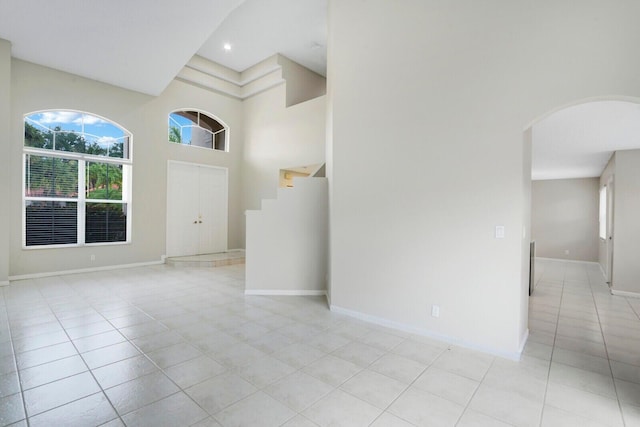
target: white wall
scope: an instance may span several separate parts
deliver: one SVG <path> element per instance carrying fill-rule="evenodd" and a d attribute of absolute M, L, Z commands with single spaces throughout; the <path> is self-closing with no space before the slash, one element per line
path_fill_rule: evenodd
<path fill-rule="evenodd" d="M 598 228 L 599 208 L 599 178 L 584 178 L 580 179 L 542 180 L 532 182 L 532 239 L 536 241 L 536 253 L 538 257 L 597 262 L 599 245 Z"/>
<path fill-rule="evenodd" d="M 274 199 L 279 185 L 279 172 L 283 168 L 325 163 L 325 108 L 326 97 L 323 96 L 286 108 L 287 85 L 281 85 L 244 101 L 244 147 L 243 164 L 244 210 L 260 209 L 261 199 Z"/>
<path fill-rule="evenodd" d="M 279 188 L 277 200 L 264 200 L 260 211 L 247 211 L 246 286 L 246 294 L 290 294 L 294 295 L 315 294 L 324 294 L 326 287 L 327 245 L 328 231 L 327 178 L 295 178 L 294 188 Z"/>
<path fill-rule="evenodd" d="M 528 325 L 529 287 L 530 277 L 531 251 L 530 242 L 532 239 L 532 217 L 531 213 L 532 209 L 532 182 L 531 178 L 532 158 L 533 128 L 529 127 L 524 133 L 523 138 L 522 169 L 522 188 L 521 197 L 523 209 L 523 219 L 520 261 L 521 259 L 520 280 L 521 286 L 528 288 L 520 293 L 520 299 L 518 303 L 521 309 L 518 321 L 518 325 Z M 520 340 L 525 342 L 528 337 L 528 329 L 526 332 L 527 336 Z"/>
<path fill-rule="evenodd" d="M 326 94 L 326 79 L 322 76 L 281 55 L 278 55 L 278 63 L 282 68 L 282 75 L 286 82 L 286 106 L 289 107 L 300 103 L 309 100 L 322 96 Z"/>
<path fill-rule="evenodd" d="M 1 258 L 10 260 L 9 275 L 14 276 L 145 262 L 159 261 L 166 250 L 166 164 L 170 159 L 229 168 L 229 248 L 243 248 L 245 244 L 245 210 L 258 208 L 262 199 L 276 197 L 280 168 L 325 162 L 325 96 L 320 97 L 286 108 L 287 99 L 299 101 L 323 92 L 324 78 L 282 57 L 275 58 L 283 63 L 283 72 L 292 83 L 282 84 L 243 101 L 176 80 L 160 96 L 152 97 L 7 57 L 9 44 L 1 44 L 2 65 L 11 64 L 11 78 L 0 70 L 0 90 L 4 80 L 11 89 L 10 105 L 10 112 L 1 117 L 10 117 L 11 130 L 3 133 L 10 136 L 10 155 L 1 159 L 10 163 L 10 203 L 6 205 L 11 219 L 5 230 L 9 234 L 9 256 Z M 132 241 L 131 245 L 54 249 L 22 249 L 21 234 L 22 221 L 21 206 L 23 123 L 23 114 L 45 109 L 70 109 L 90 112 L 111 119 L 133 133 L 133 214 Z M 225 122 L 230 128 L 228 153 L 167 143 L 167 114 L 178 109 L 195 109 L 207 112 Z"/>
<path fill-rule="evenodd" d="M 615 180 L 613 245 L 613 270 L 612 291 L 617 292 L 633 293 L 640 296 L 640 264 L 637 259 L 640 252 L 640 150 L 622 150 L 615 153 Z"/>
<path fill-rule="evenodd" d="M 14 59 L 12 63 L 11 86 L 11 108 L 10 195 L 10 275 L 15 276 L 29 274 L 145 262 L 159 261 L 165 252 L 166 236 L 166 176 L 167 160 L 171 159 L 229 168 L 229 248 L 244 247 L 243 232 L 244 222 L 242 206 L 240 164 L 243 152 L 242 102 L 180 82 L 173 82 L 159 97 L 152 97 Z M 54 249 L 22 249 L 21 233 L 22 225 L 21 201 L 22 171 L 23 115 L 41 109 L 72 109 L 90 112 L 111 119 L 129 130 L 133 135 L 133 210 L 132 243 L 127 245 Z M 167 143 L 167 116 L 171 110 L 193 108 L 208 112 L 220 118 L 231 128 L 229 153 Z M 96 260 L 90 261 L 90 254 L 95 254 Z"/>
<path fill-rule="evenodd" d="M 640 57 L 634 54 L 640 41 L 640 28 L 632 17 L 640 15 L 640 3 L 632 0 L 608 2 L 605 10 L 596 2 L 509 2 L 504 0 L 443 2 L 364 0 L 329 0 L 328 100 L 332 133 L 328 138 L 333 155 L 330 166 L 331 252 L 331 303 L 337 308 L 504 355 L 517 356 L 527 335 L 526 304 L 528 258 L 522 254 L 530 237 L 527 222 L 529 207 L 523 198 L 528 148 L 523 142 L 523 131 L 539 116 L 580 99 L 617 94 L 640 96 Z M 506 238 L 494 239 L 496 225 L 506 226 Z M 431 304 L 441 305 L 440 318 L 430 317 Z"/>
<path fill-rule="evenodd" d="M 11 163 L 9 153 L 11 145 L 9 136 L 10 132 L 10 99 L 11 77 L 11 47 L 10 43 L 4 40 L 0 39 L 0 152 L 3 153 L 0 157 L 0 192 L 0 224 L 0 285 L 8 283 L 9 269 L 9 259 L 10 211 L 8 201 L 10 193 L 10 188 L 8 184 L 10 176 L 9 172 Z"/>
<path fill-rule="evenodd" d="M 163 143 L 166 139 L 166 125 L 162 126 L 158 123 L 154 130 L 156 134 L 153 139 L 158 143 L 165 166 L 163 170 L 163 182 L 166 182 L 166 160 L 176 160 L 228 168 L 229 174 L 229 184 L 228 249 L 244 248 L 244 209 L 242 205 L 242 159 L 244 151 L 244 136 L 242 102 L 232 98 L 207 91 L 185 83 L 174 81 L 160 96 L 155 98 L 148 111 L 149 119 L 159 117 L 166 118 L 170 111 L 180 108 L 193 108 L 209 113 L 224 122 L 229 128 L 227 152 L 207 149 L 202 149 L 175 144 Z M 163 201 L 166 205 L 166 187 L 161 193 Z"/>

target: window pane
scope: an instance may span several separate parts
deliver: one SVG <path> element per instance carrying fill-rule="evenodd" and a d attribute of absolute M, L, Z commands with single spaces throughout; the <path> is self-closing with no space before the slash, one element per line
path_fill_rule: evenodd
<path fill-rule="evenodd" d="M 126 241 L 126 219 L 127 205 L 114 203 L 86 203 L 85 243 L 118 242 L 122 242 Z"/>
<path fill-rule="evenodd" d="M 211 132 L 202 128 L 198 127 L 193 127 L 191 137 L 191 145 L 199 147 L 209 148 L 212 149 L 213 147 L 213 136 Z"/>
<path fill-rule="evenodd" d="M 198 119 L 199 113 L 196 111 L 178 111 L 170 114 L 176 120 L 178 120 L 181 124 L 185 124 L 198 125 Z M 182 118 L 183 120 L 179 119 Z"/>
<path fill-rule="evenodd" d="M 123 166 L 111 164 L 92 162 L 86 162 L 86 199 L 122 200 L 123 176 Z"/>
<path fill-rule="evenodd" d="M 26 246 L 68 244 L 77 244 L 77 202 L 31 201 L 26 201 Z"/>
<path fill-rule="evenodd" d="M 607 229 L 607 187 L 605 186 L 600 189 L 599 206 L 599 237 L 602 239 L 606 239 Z"/>
<path fill-rule="evenodd" d="M 87 147 L 87 142 L 82 134 L 72 131 L 61 130 L 58 126 L 52 132 L 54 150 L 59 151 L 82 153 L 86 153 Z"/>
<path fill-rule="evenodd" d="M 215 147 L 213 147 L 217 150 L 226 151 L 226 130 L 221 131 L 215 134 Z"/>
<path fill-rule="evenodd" d="M 29 197 L 47 197 L 76 198 L 78 194 L 78 160 L 73 160 L 31 155 L 26 155 L 25 174 L 25 195 Z"/>
<path fill-rule="evenodd" d="M 197 127 L 198 119 L 197 112 L 183 111 L 172 113 L 169 116 L 169 141 L 172 142 L 181 144 L 190 145 L 192 136 L 192 128 Z"/>
<path fill-rule="evenodd" d="M 107 136 L 85 135 L 87 142 L 86 152 L 89 154 L 117 158 L 128 158 L 129 136 L 124 136 L 117 138 L 111 136 Z"/>
<path fill-rule="evenodd" d="M 46 112 L 32 115 L 25 117 L 25 145 L 30 147 L 43 148 L 61 151 L 82 153 L 86 152 L 86 142 L 83 136 L 82 127 L 79 121 L 82 114 L 73 112 Z"/>
<path fill-rule="evenodd" d="M 110 157 L 128 159 L 129 157 L 129 136 L 124 136 L 117 139 L 111 144 L 109 148 L 108 155 Z"/>
<path fill-rule="evenodd" d="M 52 133 L 47 129 L 42 127 L 37 123 L 30 123 L 25 118 L 25 146 L 38 148 L 49 149 L 53 149 L 52 140 Z"/>
<path fill-rule="evenodd" d="M 59 151 L 82 153 L 119 158 L 129 158 L 129 134 L 117 125 L 111 122 L 91 114 L 69 111 L 49 111 L 25 116 L 25 146 L 48 149 Z"/>
<path fill-rule="evenodd" d="M 214 119 L 213 118 L 201 113 L 200 116 L 200 127 L 201 127 L 208 130 L 213 133 L 217 132 L 225 128 L 224 127 L 224 126 Z"/>
<path fill-rule="evenodd" d="M 169 114 L 168 127 L 168 136 L 169 142 L 206 148 L 226 151 L 226 130 L 224 125 L 212 117 L 200 112 L 184 110 L 186 111 L 176 111 Z"/>

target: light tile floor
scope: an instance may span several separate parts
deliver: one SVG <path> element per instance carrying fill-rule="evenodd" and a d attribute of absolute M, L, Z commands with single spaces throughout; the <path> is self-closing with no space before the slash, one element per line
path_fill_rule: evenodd
<path fill-rule="evenodd" d="M 537 261 L 537 287 L 530 303 L 530 339 L 519 363 L 362 322 L 329 312 L 322 297 L 247 297 L 243 295 L 244 265 L 235 265 L 212 269 L 179 269 L 163 266 L 25 280 L 0 290 L 0 425 L 33 426 L 346 426 L 640 426 L 640 301 L 610 295 L 597 266 L 563 262 Z"/>

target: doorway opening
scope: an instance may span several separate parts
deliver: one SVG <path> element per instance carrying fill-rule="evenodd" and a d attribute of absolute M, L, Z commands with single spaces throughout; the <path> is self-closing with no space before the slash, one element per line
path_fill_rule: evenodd
<path fill-rule="evenodd" d="M 530 134 L 531 146 L 531 239 L 536 241 L 537 257 L 599 264 L 606 281 L 612 290 L 616 288 L 616 268 L 613 261 L 622 254 L 614 254 L 614 248 L 621 242 L 616 242 L 616 227 L 620 238 L 627 238 L 629 233 L 625 233 L 616 225 L 625 225 L 623 212 L 615 210 L 623 199 L 624 194 L 616 194 L 618 176 L 622 170 L 616 159 L 624 154 L 628 166 L 633 153 L 640 153 L 640 103 L 637 99 L 625 97 L 611 97 L 606 99 L 590 99 L 557 109 L 534 122 L 525 132 Z"/>
<path fill-rule="evenodd" d="M 228 223 L 228 172 L 226 168 L 174 161 L 169 161 L 167 173 L 167 257 L 174 257 L 218 253 L 227 251 Z"/>

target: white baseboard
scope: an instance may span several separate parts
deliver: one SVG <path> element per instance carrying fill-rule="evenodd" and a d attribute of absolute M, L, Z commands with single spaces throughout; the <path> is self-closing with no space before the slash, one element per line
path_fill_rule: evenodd
<path fill-rule="evenodd" d="M 596 265 L 600 266 L 599 262 L 587 261 L 577 260 L 561 259 L 555 258 L 535 257 L 536 260 L 552 261 L 561 262 L 574 263 L 581 264 Z"/>
<path fill-rule="evenodd" d="M 620 291 L 612 289 L 611 290 L 612 295 L 627 297 L 634 298 L 640 298 L 640 293 L 624 291 Z"/>
<path fill-rule="evenodd" d="M 469 342 L 456 338 L 433 332 L 426 329 L 420 328 L 378 317 L 347 309 L 334 305 L 330 305 L 330 310 L 334 312 L 352 317 L 371 323 L 409 333 L 435 339 L 450 344 L 499 356 L 507 359 L 519 361 L 526 342 L 526 338 L 524 339 L 520 349 L 516 352 L 507 352 Z M 525 334 L 528 338 L 528 329 Z"/>
<path fill-rule="evenodd" d="M 31 279 L 55 276 L 75 274 L 96 272 L 130 268 L 143 267 L 147 266 L 160 265 L 164 264 L 163 260 L 159 261 L 145 262 L 126 264 L 107 266 L 79 269 L 57 271 L 10 276 L 9 279 L 11 281 Z"/>
<path fill-rule="evenodd" d="M 260 296 L 326 296 L 327 292 L 324 290 L 258 290 L 253 289 L 249 290 L 245 290 L 245 295 Z"/>

